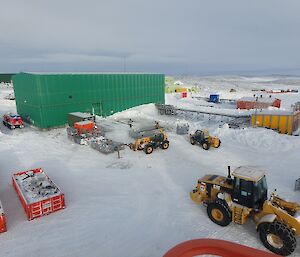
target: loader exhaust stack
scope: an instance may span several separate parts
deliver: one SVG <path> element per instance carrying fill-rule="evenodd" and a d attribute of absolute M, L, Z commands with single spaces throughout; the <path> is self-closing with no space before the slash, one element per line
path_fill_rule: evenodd
<path fill-rule="evenodd" d="M 233 180 L 231 176 L 231 169 L 229 165 L 228 167 L 228 171 L 227 180 L 228 184 L 231 184 Z"/>

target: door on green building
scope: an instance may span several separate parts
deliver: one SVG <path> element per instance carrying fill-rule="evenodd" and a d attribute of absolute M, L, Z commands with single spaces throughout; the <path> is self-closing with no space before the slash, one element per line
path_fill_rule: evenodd
<path fill-rule="evenodd" d="M 102 103 L 98 102 L 99 103 L 92 103 L 92 113 L 97 115 L 102 116 Z"/>

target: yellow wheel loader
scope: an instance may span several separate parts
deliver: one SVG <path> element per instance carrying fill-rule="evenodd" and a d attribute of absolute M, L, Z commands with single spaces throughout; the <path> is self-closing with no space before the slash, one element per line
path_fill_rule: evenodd
<path fill-rule="evenodd" d="M 197 144 L 201 145 L 204 150 L 208 150 L 211 146 L 216 148 L 220 147 L 221 143 L 220 139 L 216 137 L 210 136 L 208 130 L 196 130 L 195 133 L 191 134 L 190 135 L 190 142 L 192 145 Z"/>
<path fill-rule="evenodd" d="M 191 199 L 198 204 L 204 204 L 207 208 L 207 213 L 210 219 L 215 223 L 221 226 L 226 226 L 233 222 L 239 224 L 244 224 L 249 217 L 254 220 L 260 239 L 266 248 L 275 253 L 281 255 L 286 256 L 292 253 L 296 247 L 296 236 L 300 236 L 300 206 L 294 202 L 289 202 L 279 197 L 275 192 L 271 194 L 269 200 L 267 194 L 267 185 L 266 181 L 265 170 L 256 166 L 242 166 L 235 169 L 231 174 L 230 167 L 228 167 L 228 177 L 216 175 L 206 175 L 198 180 L 197 186 L 190 194 Z"/>
<path fill-rule="evenodd" d="M 153 151 L 153 150 L 159 147 L 163 149 L 164 150 L 169 148 L 169 143 L 167 134 L 161 129 L 159 131 L 150 136 L 148 136 L 137 139 L 136 140 L 134 143 L 130 144 L 129 145 L 130 149 L 135 150 L 133 151 L 140 150 L 145 150 L 143 151 L 147 154 L 151 154 Z"/>

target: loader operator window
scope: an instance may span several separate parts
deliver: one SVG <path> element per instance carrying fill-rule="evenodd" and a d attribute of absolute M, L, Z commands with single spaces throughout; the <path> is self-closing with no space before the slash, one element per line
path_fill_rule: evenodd
<path fill-rule="evenodd" d="M 240 179 L 236 177 L 235 180 L 235 184 L 233 197 L 233 201 L 245 206 L 250 207 L 253 205 L 253 191 L 252 193 L 253 187 L 253 182 Z"/>
<path fill-rule="evenodd" d="M 263 178 L 254 184 L 254 202 L 262 202 L 266 200 L 267 198 L 267 185 L 265 175 Z"/>
<path fill-rule="evenodd" d="M 251 196 L 252 194 L 252 183 L 251 181 L 241 180 L 240 183 L 240 191 L 242 196 Z"/>

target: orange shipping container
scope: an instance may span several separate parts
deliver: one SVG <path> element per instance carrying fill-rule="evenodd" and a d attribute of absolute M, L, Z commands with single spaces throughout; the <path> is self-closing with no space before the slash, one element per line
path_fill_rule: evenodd
<path fill-rule="evenodd" d="M 280 108 L 281 102 L 281 100 L 276 98 L 268 97 L 244 97 L 236 101 L 237 110 L 238 109 L 266 109 L 271 106 L 275 107 Z"/>
<path fill-rule="evenodd" d="M 81 132 L 88 132 L 93 130 L 95 126 L 95 123 L 91 121 L 87 120 L 86 121 L 82 121 L 74 123 L 74 128 Z"/>

